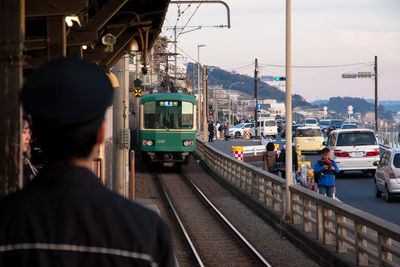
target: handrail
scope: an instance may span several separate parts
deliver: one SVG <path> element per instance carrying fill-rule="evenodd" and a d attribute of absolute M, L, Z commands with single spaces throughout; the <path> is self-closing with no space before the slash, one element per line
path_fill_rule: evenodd
<path fill-rule="evenodd" d="M 297 185 L 289 186 L 290 193 L 290 203 L 292 212 L 291 221 L 285 221 L 289 224 L 300 226 L 296 228 L 314 238 L 313 240 L 320 244 L 333 248 L 344 261 L 348 261 L 349 257 L 353 259 L 353 265 L 366 265 L 370 264 L 382 266 L 387 265 L 400 266 L 400 226 L 394 224 L 365 212 Z M 279 177 L 264 171 L 249 164 L 238 160 L 214 148 L 198 139 L 196 153 L 209 168 L 255 200 L 261 201 L 266 208 L 282 218 L 286 209 L 285 196 L 285 180 Z"/>

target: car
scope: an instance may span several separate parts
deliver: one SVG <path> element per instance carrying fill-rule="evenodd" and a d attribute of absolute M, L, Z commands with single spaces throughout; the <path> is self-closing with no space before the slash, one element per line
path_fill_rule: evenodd
<path fill-rule="evenodd" d="M 229 135 L 234 137 L 237 138 L 244 135 L 244 131 L 247 130 L 249 130 L 250 136 L 251 137 L 255 135 L 254 123 L 244 123 L 236 125 L 232 128 L 229 129 Z"/>
<path fill-rule="evenodd" d="M 377 165 L 375 176 L 375 193 L 376 197 L 381 197 L 384 192 L 386 201 L 391 202 L 396 195 L 400 195 L 400 150 L 388 149 L 383 154 L 380 160 L 376 165 Z"/>
<path fill-rule="evenodd" d="M 380 152 L 377 138 L 374 131 L 370 129 L 339 129 L 331 132 L 328 137 L 326 144 L 330 150 L 332 159 L 336 161 L 338 167 L 340 172 L 349 171 L 358 171 L 369 172 L 373 175 L 375 175 L 376 168 L 375 162 L 379 161 Z"/>
<path fill-rule="evenodd" d="M 318 120 L 314 118 L 306 118 L 304 121 L 304 125 L 307 126 L 318 126 Z"/>
<path fill-rule="evenodd" d="M 304 127 L 299 127 L 296 129 L 294 137 L 293 142 L 295 146 L 296 150 L 305 151 L 315 151 L 320 152 L 324 147 L 323 143 L 324 141 L 323 135 L 319 126 L 302 126 Z"/>
<path fill-rule="evenodd" d="M 321 129 L 322 132 L 327 132 L 328 130 L 328 126 L 329 128 L 330 122 L 332 120 L 320 120 L 319 125 Z"/>
<path fill-rule="evenodd" d="M 355 129 L 359 127 L 355 124 L 342 124 L 341 129 Z"/>
<path fill-rule="evenodd" d="M 303 124 L 296 124 L 292 126 L 292 138 L 295 134 L 295 132 L 298 127 L 302 127 L 305 125 Z M 286 129 L 282 129 L 281 134 L 281 138 L 285 138 L 286 134 Z"/>
<path fill-rule="evenodd" d="M 338 129 L 342 126 L 343 122 L 342 120 L 334 119 L 333 118 L 330 122 L 330 123 L 328 127 L 328 133 L 334 130 Z"/>

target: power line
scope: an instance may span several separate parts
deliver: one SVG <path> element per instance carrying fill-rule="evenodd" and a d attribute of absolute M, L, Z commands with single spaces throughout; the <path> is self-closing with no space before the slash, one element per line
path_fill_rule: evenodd
<path fill-rule="evenodd" d="M 357 63 L 347 64 L 329 65 L 312 65 L 308 66 L 304 65 L 292 66 L 292 68 L 330 68 L 341 67 L 354 66 L 358 65 L 371 66 L 372 63 L 368 62 L 364 63 Z M 262 66 L 275 67 L 286 67 L 286 65 L 267 64 L 261 64 Z"/>
<path fill-rule="evenodd" d="M 203 1 L 201 2 L 200 2 L 198 6 L 197 6 L 195 10 L 190 17 L 179 33 L 177 37 L 179 37 L 182 33 L 185 28 L 192 18 L 199 8 L 200 6 L 204 1 Z"/>

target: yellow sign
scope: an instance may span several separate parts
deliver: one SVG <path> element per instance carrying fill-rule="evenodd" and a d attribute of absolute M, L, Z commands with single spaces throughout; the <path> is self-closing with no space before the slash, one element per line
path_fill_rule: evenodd
<path fill-rule="evenodd" d="M 141 97 L 142 96 L 141 93 L 141 89 L 135 89 L 135 97 Z"/>

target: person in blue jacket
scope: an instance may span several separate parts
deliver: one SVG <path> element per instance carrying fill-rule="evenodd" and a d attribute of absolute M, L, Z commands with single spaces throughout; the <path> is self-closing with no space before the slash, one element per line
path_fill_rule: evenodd
<path fill-rule="evenodd" d="M 333 199 L 333 191 L 335 184 L 335 174 L 339 173 L 339 170 L 335 161 L 330 158 L 330 151 L 327 147 L 322 150 L 322 156 L 321 160 L 317 161 L 314 167 L 314 176 L 318 184 L 319 188 L 319 193 L 327 196 Z"/>

